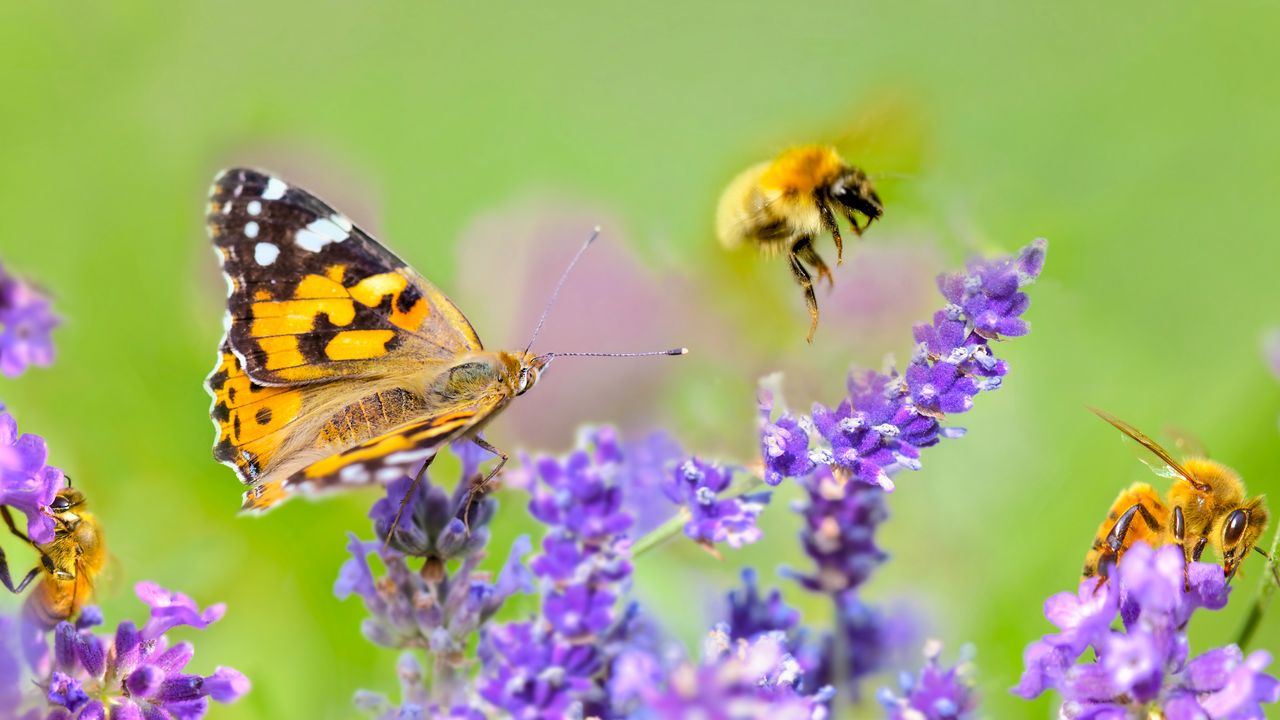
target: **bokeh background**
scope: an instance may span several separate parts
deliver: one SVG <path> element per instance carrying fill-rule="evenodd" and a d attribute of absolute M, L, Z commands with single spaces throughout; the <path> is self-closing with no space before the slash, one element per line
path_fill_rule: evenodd
<path fill-rule="evenodd" d="M 781 369 L 791 405 L 838 401 L 848 364 L 879 367 L 883 353 L 910 354 L 910 326 L 938 305 L 931 277 L 973 253 L 1011 251 L 1040 235 L 1051 241 L 1046 271 L 1031 293 L 1031 336 L 997 347 L 1013 368 L 1003 387 L 956 421 L 971 433 L 926 452 L 923 471 L 900 476 L 880 542 L 893 557 L 864 589 L 871 601 L 910 605 L 949 650 L 974 642 L 990 717 L 1048 717 L 1051 702 L 1012 699 L 1025 645 L 1050 629 L 1040 609 L 1046 596 L 1073 587 L 1092 533 L 1120 486 L 1149 476 L 1111 428 L 1083 408 L 1097 404 L 1153 433 L 1172 422 L 1199 435 L 1215 457 L 1240 469 L 1254 492 L 1278 493 L 1280 390 L 1259 351 L 1264 328 L 1280 321 L 1279 84 L 1280 8 L 1260 3 L 784 2 L 665 3 L 228 2 L 6 3 L 0 7 L 0 259 L 50 291 L 63 318 L 55 366 L 0 382 L 0 395 L 26 431 L 40 434 L 103 519 L 119 571 L 101 601 L 109 619 L 146 616 L 129 587 L 144 578 L 229 607 L 225 620 L 194 639 L 197 671 L 228 664 L 248 674 L 255 687 L 238 705 L 212 708 L 212 718 L 348 718 L 357 687 L 393 692 L 395 654 L 360 639 L 361 604 L 331 596 L 348 529 L 365 535 L 373 490 L 317 503 L 296 502 L 260 520 L 235 518 L 241 487 L 213 458 L 203 378 L 213 365 L 224 290 L 201 223 L 207 185 L 217 169 L 240 162 L 269 168 L 315 191 L 375 233 L 457 300 L 490 346 L 522 346 L 570 253 L 597 223 L 604 234 L 568 284 L 538 345 L 545 350 L 637 350 L 689 345 L 690 357 L 635 360 L 564 359 L 490 431 L 502 447 L 564 451 L 579 421 L 612 421 L 631 431 L 662 425 L 702 454 L 747 463 L 755 445 L 753 389 L 757 376 Z M 848 249 L 813 345 L 803 343 L 807 316 L 782 264 L 721 253 L 712 234 L 717 193 L 737 171 L 797 142 L 834 141 L 882 180 L 888 216 Z M 723 608 L 723 593 L 750 564 L 820 625 L 827 610 L 771 574 L 778 564 L 803 565 L 785 489 L 764 516 L 765 540 L 718 560 L 679 540 L 640 560 L 636 592 L 674 636 L 693 643 Z M 1195 617 L 1193 649 L 1234 638 L 1263 565 L 1250 560 L 1227 609 Z M 494 557 L 531 526 L 518 493 L 506 492 Z M 1280 650 L 1280 616 L 1264 619 L 1256 646 Z M 0 541 L 20 565 L 30 560 L 12 539 Z"/>

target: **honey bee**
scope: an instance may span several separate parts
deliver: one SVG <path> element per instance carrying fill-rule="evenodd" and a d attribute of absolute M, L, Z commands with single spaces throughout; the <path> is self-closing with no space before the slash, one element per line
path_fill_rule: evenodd
<path fill-rule="evenodd" d="M 882 216 L 883 207 L 870 179 L 864 171 L 849 164 L 831 146 L 809 145 L 788 149 L 774 160 L 753 166 L 736 177 L 722 194 L 717 211 L 717 230 L 720 241 L 729 251 L 749 242 L 766 255 L 787 254 L 791 273 L 802 287 L 812 322 L 806 339 L 811 342 L 818 323 L 818 309 L 811 276 L 804 264 L 811 265 L 821 278 L 832 281 L 830 270 L 814 248 L 814 238 L 825 231 L 831 233 L 837 248 L 837 265 L 842 262 L 843 243 L 836 218 L 837 212 L 848 220 L 855 234 L 861 236 L 872 221 Z M 860 224 L 858 215 L 865 216 L 866 222 Z"/>
<path fill-rule="evenodd" d="M 1263 495 L 1248 498 L 1241 476 L 1229 467 L 1204 457 L 1187 457 L 1181 464 L 1159 445 L 1131 425 L 1103 411 L 1089 407 L 1094 412 L 1156 455 L 1168 469 L 1155 467 L 1157 473 L 1175 479 L 1164 500 L 1149 484 L 1138 482 L 1121 492 L 1097 532 L 1083 568 L 1083 578 L 1098 576 L 1105 578 L 1135 541 L 1142 540 L 1154 547 L 1175 543 L 1181 545 L 1187 561 L 1199 561 L 1206 546 L 1212 546 L 1222 559 L 1225 576 L 1230 583 L 1242 560 L 1252 551 L 1267 556 L 1256 544 L 1268 525 L 1269 516 Z"/>
<path fill-rule="evenodd" d="M 28 597 L 24 605 L 24 616 L 47 631 L 62 621 L 72 619 L 92 597 L 95 579 L 102 571 L 107 558 L 102 530 L 97 518 L 84 510 L 85 503 L 84 494 L 71 486 L 59 490 L 50 506 L 55 524 L 55 538 L 47 543 L 35 543 L 16 528 L 8 507 L 0 505 L 0 512 L 12 533 L 34 547 L 40 553 L 40 565 L 33 569 L 15 586 L 12 582 L 7 561 L 0 548 L 0 581 L 10 592 L 21 593 L 43 571 L 45 576 Z"/>

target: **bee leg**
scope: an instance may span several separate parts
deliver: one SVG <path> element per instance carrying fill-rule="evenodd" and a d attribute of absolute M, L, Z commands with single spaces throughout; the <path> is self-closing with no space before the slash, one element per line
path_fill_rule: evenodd
<path fill-rule="evenodd" d="M 11 578 L 10 571 L 3 548 L 0 548 L 0 583 L 11 592 L 17 594 L 22 592 L 28 585 L 40 572 L 40 567 L 33 568 L 15 588 Z"/>
<path fill-rule="evenodd" d="M 802 286 L 807 307 L 811 315 L 811 324 L 806 341 L 811 342 L 818 323 L 818 308 L 812 285 L 811 277 L 801 263 L 796 250 L 800 243 L 793 247 L 789 257 L 790 267 L 797 282 Z M 800 242 L 808 242 L 807 237 Z"/>
<path fill-rule="evenodd" d="M 392 534 L 398 526 L 398 523 L 407 504 L 427 469 L 432 463 L 436 455 L 432 454 L 426 458 L 422 467 L 415 477 L 411 485 L 403 497 L 395 517 L 387 532 L 387 536 L 384 542 L 383 552 L 387 551 Z"/>
<path fill-rule="evenodd" d="M 16 528 L 13 518 L 8 507 L 4 505 L 0 505 L 0 515 L 2 515 L 11 533 L 27 543 L 31 543 L 30 538 Z"/>
<path fill-rule="evenodd" d="M 820 195 L 816 195 L 815 199 L 823 226 L 832 234 L 837 250 L 837 266 L 841 265 L 843 248 L 842 240 L 836 220 L 835 216 L 827 200 Z M 855 225 L 855 232 L 861 233 Z"/>
<path fill-rule="evenodd" d="M 810 239 L 806 238 L 796 243 L 793 247 L 793 252 L 800 260 L 813 266 L 819 275 L 819 282 L 825 278 L 831 287 L 834 284 L 832 275 L 829 268 L 815 250 Z"/>
<path fill-rule="evenodd" d="M 855 233 L 860 237 L 870 225 L 870 218 L 865 225 L 860 226 L 854 210 L 845 206 L 841 206 L 842 213 L 850 223 Z"/>
<path fill-rule="evenodd" d="M 1107 536 L 1106 541 L 1107 546 L 1114 552 L 1118 554 L 1121 549 L 1124 545 L 1124 539 L 1134 516 L 1138 513 L 1142 505 L 1139 503 L 1131 507 L 1122 514 L 1110 531 Z"/>
<path fill-rule="evenodd" d="M 469 523 L 469 512 L 478 493 L 482 496 L 487 485 L 502 469 L 510 458 L 505 452 L 489 443 L 477 435 L 471 439 L 478 446 L 500 457 L 498 464 L 477 484 L 471 488 L 464 513 L 463 521 L 469 536 L 470 532 Z"/>

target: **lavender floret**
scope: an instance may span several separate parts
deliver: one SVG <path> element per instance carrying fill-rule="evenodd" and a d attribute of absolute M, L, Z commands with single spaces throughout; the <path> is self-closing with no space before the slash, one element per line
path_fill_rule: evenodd
<path fill-rule="evenodd" d="M 1258 650 L 1247 657 L 1233 644 L 1191 658 L 1185 628 L 1195 610 L 1224 608 L 1230 590 L 1219 565 L 1194 562 L 1187 565 L 1180 546 L 1168 546 L 1155 550 L 1139 542 L 1129 549 L 1109 583 L 1093 577 L 1083 581 L 1077 593 L 1060 593 L 1045 601 L 1045 616 L 1061 630 L 1029 645 L 1023 657 L 1027 668 L 1013 693 L 1029 700 L 1052 688 L 1062 695 L 1061 718 L 1120 718 L 1160 714 L 1171 719 L 1198 718 L 1264 718 L 1261 704 L 1280 701 L 1280 682 L 1262 670 L 1271 662 L 1271 654 Z M 1089 662 L 1076 662 L 1090 646 L 1095 658 Z M 1118 614 L 1121 629 L 1111 627 Z"/>

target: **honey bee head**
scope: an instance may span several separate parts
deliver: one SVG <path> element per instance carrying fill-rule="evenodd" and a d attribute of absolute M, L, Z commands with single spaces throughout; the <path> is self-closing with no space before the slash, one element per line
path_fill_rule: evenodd
<path fill-rule="evenodd" d="M 1257 496 L 1247 501 L 1227 514 L 1215 529 L 1219 534 L 1225 570 L 1228 581 L 1232 578 L 1241 561 L 1253 550 L 1269 523 L 1269 515 L 1264 496 Z"/>
<path fill-rule="evenodd" d="M 80 521 L 79 513 L 85 502 L 83 493 L 74 487 L 67 487 L 59 490 L 49 507 L 55 521 L 62 529 L 74 530 Z"/>
<path fill-rule="evenodd" d="M 829 195 L 832 200 L 849 209 L 861 213 L 871 220 L 877 219 L 883 215 L 883 206 L 869 177 L 859 168 L 846 166 L 829 188 Z"/>

